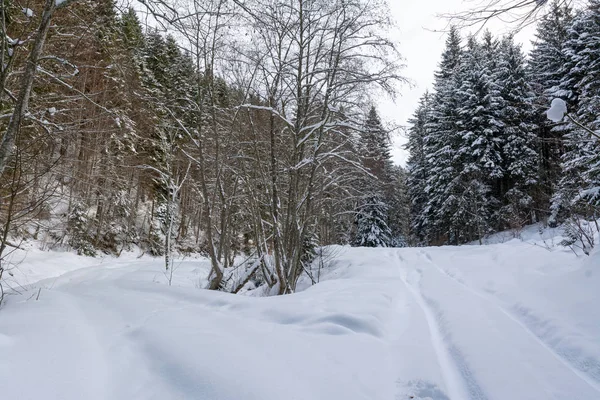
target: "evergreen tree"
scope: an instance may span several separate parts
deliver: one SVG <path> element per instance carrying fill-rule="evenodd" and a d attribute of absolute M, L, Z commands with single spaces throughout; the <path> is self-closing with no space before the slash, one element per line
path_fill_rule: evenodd
<path fill-rule="evenodd" d="M 121 32 L 125 48 L 130 51 L 132 56 L 140 57 L 146 41 L 143 32 L 141 24 L 136 12 L 131 6 L 120 18 Z"/>
<path fill-rule="evenodd" d="M 424 143 L 425 137 L 427 133 L 426 128 L 429 121 L 429 115 L 431 111 L 431 95 L 427 91 L 420 100 L 417 108 L 413 116 L 409 121 L 410 126 L 408 130 L 408 140 L 406 148 L 409 152 L 409 157 L 407 163 L 407 177 L 408 193 L 410 205 L 410 221 L 411 237 L 418 243 L 425 243 L 429 220 L 424 212 L 428 199 L 426 192 L 427 179 L 429 174 Z"/>
<path fill-rule="evenodd" d="M 537 127 L 533 122 L 534 116 L 531 110 L 531 92 L 525 70 L 524 56 L 519 47 L 514 42 L 512 36 L 508 36 L 503 39 L 500 49 L 499 61 L 495 78 L 496 85 L 500 88 L 501 104 L 498 116 L 503 125 L 502 134 L 502 154 L 504 173 L 501 185 L 501 193 L 504 197 L 504 206 L 501 212 L 501 217 L 510 227 L 520 227 L 524 224 L 533 220 L 533 187 L 537 182 L 538 164 L 536 144 L 536 135 Z"/>
<path fill-rule="evenodd" d="M 356 237 L 354 243 L 355 246 L 373 247 L 390 247 L 392 240 L 391 235 L 391 231 L 387 223 L 388 212 L 389 208 L 380 195 L 375 194 L 366 196 L 358 210 L 356 216 L 356 224 L 357 228 Z"/>
<path fill-rule="evenodd" d="M 429 242 L 452 242 L 456 244 L 453 220 L 457 207 L 459 189 L 455 185 L 455 179 L 459 173 L 456 169 L 455 156 L 460 144 L 458 134 L 462 128 L 459 112 L 460 100 L 458 93 L 459 84 L 461 80 L 460 73 L 462 61 L 461 39 L 457 29 L 453 26 L 446 41 L 446 47 L 442 55 L 442 59 L 435 74 L 434 92 L 431 110 L 428 121 L 425 126 L 426 132 L 423 145 L 426 159 L 427 168 L 429 172 L 425 189 L 425 194 L 428 200 L 422 212 L 423 224 L 427 229 L 423 234 Z"/>
<path fill-rule="evenodd" d="M 410 234 L 410 200 L 408 191 L 407 174 L 403 167 L 397 166 L 391 166 L 391 172 L 390 195 L 388 199 L 389 208 L 388 215 L 388 223 L 391 233 L 391 245 L 395 247 L 404 247 L 408 245 Z"/>
<path fill-rule="evenodd" d="M 169 69 L 170 65 L 169 64 L 167 48 L 165 40 L 157 31 L 151 31 L 146 36 L 146 44 L 144 54 L 144 61 L 150 73 L 144 76 L 144 82 L 147 87 L 152 88 L 164 88 L 165 91 L 169 87 L 168 83 Z"/>
<path fill-rule="evenodd" d="M 600 0 L 590 0 L 587 8 L 577 13 L 568 32 L 568 39 L 565 45 L 567 60 L 562 69 L 563 76 L 559 85 L 553 90 L 553 94 L 563 97 L 567 102 L 570 115 L 581 124 L 595 130 L 600 129 L 600 56 Z M 557 220 L 561 214 L 578 213 L 587 216 L 594 214 L 600 204 L 600 143 L 586 131 L 570 121 L 562 126 L 567 147 L 566 151 L 562 158 L 562 177 L 558 185 L 558 189 L 553 198 L 552 211 L 553 209 L 552 221 Z"/>
<path fill-rule="evenodd" d="M 374 106 L 372 106 L 369 111 L 361 135 L 361 141 L 363 165 L 369 172 L 377 178 L 382 189 L 389 181 L 389 174 L 391 166 L 391 145 L 388 133 L 383 127 L 379 116 Z"/>
<path fill-rule="evenodd" d="M 485 234 L 512 225 L 521 225 L 530 217 L 533 204 L 531 193 L 537 180 L 536 126 L 532 124 L 530 87 L 527 81 L 523 54 L 510 36 L 499 42 L 487 31 L 479 43 L 474 36 L 469 38 L 465 49 L 461 50 L 459 32 L 453 29 L 450 33 L 435 80 L 434 95 L 427 95 L 427 104 L 422 100 L 411 124 L 408 147 L 412 154 L 408 164 L 413 231 L 419 240 L 428 243 L 447 243 L 458 244 L 482 238 Z"/>
<path fill-rule="evenodd" d="M 500 133 L 505 125 L 499 116 L 502 107 L 500 89 L 502 85 L 497 81 L 496 73 L 498 66 L 499 51 L 497 42 L 487 30 L 480 45 L 473 36 L 469 38 L 461 73 L 461 79 L 462 83 L 459 94 L 461 101 L 460 113 L 462 121 L 462 130 L 460 138 L 464 142 L 459 152 L 468 173 L 474 172 L 478 180 L 492 182 L 501 178 L 504 173 L 501 148 L 502 140 Z"/>
<path fill-rule="evenodd" d="M 382 124 L 375 107 L 371 107 L 365 121 L 364 126 L 360 134 L 361 140 L 360 144 L 362 165 L 370 174 L 365 176 L 360 184 L 363 195 L 359 203 L 355 220 L 356 226 L 356 234 L 355 245 L 366 246 L 374 247 L 391 245 L 391 231 L 388 225 L 390 221 L 388 213 L 395 189 L 392 184 L 392 167 L 389 136 Z M 369 223 L 376 224 L 371 228 L 367 227 Z"/>
<path fill-rule="evenodd" d="M 500 202 L 496 193 L 492 192 L 492 187 L 501 180 L 504 173 L 502 165 L 501 142 L 500 132 L 505 125 L 498 118 L 500 99 L 494 77 L 497 55 L 497 45 L 490 36 L 484 39 L 484 45 L 480 46 L 474 37 L 469 37 L 461 70 L 461 83 L 458 94 L 460 101 L 459 113 L 461 122 L 461 129 L 457 139 L 458 147 L 454 162 L 458 173 L 454 183 L 456 209 L 453 216 L 453 226 L 457 242 L 470 241 L 489 231 L 493 225 Z"/>
<path fill-rule="evenodd" d="M 96 250 L 93 243 L 93 239 L 90 233 L 90 226 L 92 225 L 88 215 L 88 209 L 82 202 L 75 202 L 72 206 L 67 216 L 67 220 L 66 233 L 68 237 L 68 243 L 71 248 L 77 251 L 78 255 L 96 256 Z"/>
<path fill-rule="evenodd" d="M 550 206 L 550 201 L 561 174 L 560 161 L 565 149 L 562 136 L 562 130 L 554 128 L 546 116 L 546 111 L 553 97 L 548 91 L 559 86 L 563 72 L 563 67 L 568 61 L 564 46 L 567 40 L 568 30 L 573 18 L 572 10 L 566 5 L 561 2 L 554 0 L 548 13 L 543 15 L 537 27 L 537 31 L 527 66 L 527 80 L 532 90 L 531 97 L 534 113 L 534 122 L 537 126 L 538 146 L 539 157 L 538 188 L 533 194 L 537 203 L 537 209 L 548 210 Z"/>

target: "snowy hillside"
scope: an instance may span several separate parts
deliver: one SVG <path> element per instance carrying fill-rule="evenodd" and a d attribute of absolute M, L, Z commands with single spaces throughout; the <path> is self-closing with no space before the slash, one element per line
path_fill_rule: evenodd
<path fill-rule="evenodd" d="M 96 266 L 79 265 L 82 259 L 59 253 L 44 253 L 48 265 L 63 274 L 26 287 L 19 295 L 10 295 L 0 313 L 0 392 L 5 399 L 67 400 L 94 399 L 301 400 L 504 399 L 592 400 L 600 397 L 600 251 L 579 259 L 569 249 L 513 240 L 484 246 L 390 249 L 337 248 L 337 258 L 323 271 L 320 283 L 294 295 L 260 298 L 200 290 L 209 268 L 203 261 L 191 260 L 178 263 L 173 286 L 166 286 L 161 261 L 149 259 L 107 260 Z M 27 272 L 28 264 L 41 260 L 41 254 L 23 262 L 19 269 Z"/>

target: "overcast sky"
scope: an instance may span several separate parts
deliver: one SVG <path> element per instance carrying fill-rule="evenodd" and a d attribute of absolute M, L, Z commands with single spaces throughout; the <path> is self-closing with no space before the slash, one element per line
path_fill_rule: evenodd
<path fill-rule="evenodd" d="M 406 125 L 416 106 L 421 95 L 432 86 L 433 74 L 436 68 L 444 46 L 445 36 L 444 32 L 434 32 L 434 30 L 444 30 L 447 22 L 435 16 L 437 14 L 468 9 L 469 4 L 461 0 L 388 0 L 399 30 L 398 37 L 400 51 L 405 59 L 406 67 L 403 74 L 414 83 L 414 87 L 403 86 L 400 90 L 400 94 L 395 103 L 390 100 L 381 100 L 378 106 L 381 115 L 384 120 L 402 125 Z M 406 140 L 403 134 L 397 133 L 394 137 L 394 161 L 399 164 L 404 165 L 408 154 L 401 148 Z M 525 51 L 531 49 L 530 42 L 533 36 L 534 27 L 528 27 L 517 34 L 516 40 L 522 44 Z M 497 34 L 507 33 L 508 28 L 499 22 L 495 22 L 490 29 Z M 463 31 L 463 36 L 469 33 Z"/>

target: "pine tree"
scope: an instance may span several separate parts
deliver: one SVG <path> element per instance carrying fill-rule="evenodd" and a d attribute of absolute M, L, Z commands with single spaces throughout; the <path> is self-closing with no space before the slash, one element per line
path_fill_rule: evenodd
<path fill-rule="evenodd" d="M 470 37 L 464 56 L 463 68 L 461 72 L 462 84 L 460 88 L 461 107 L 460 111 L 463 127 L 461 138 L 464 142 L 459 154 L 464 159 L 467 170 L 471 170 L 476 173 L 478 179 L 485 181 L 484 177 L 488 178 L 490 182 L 501 178 L 504 173 L 502 166 L 501 142 L 500 133 L 504 127 L 504 123 L 499 117 L 501 106 L 501 96 L 498 89 L 503 86 L 496 81 L 496 75 L 499 54 L 497 41 L 486 30 L 481 46 L 474 37 Z"/>
<path fill-rule="evenodd" d="M 68 237 L 68 243 L 71 248 L 77 251 L 78 255 L 92 256 L 90 257 L 96 256 L 97 253 L 93 243 L 93 239 L 90 233 L 90 226 L 92 225 L 88 214 L 88 208 L 83 203 L 76 201 L 72 206 L 67 216 L 67 225 L 65 231 Z"/>
<path fill-rule="evenodd" d="M 143 54 L 140 51 L 144 49 L 146 40 L 145 39 L 140 21 L 134 8 L 130 7 L 120 18 L 121 33 L 125 48 L 130 51 L 132 56 L 139 57 Z"/>
<path fill-rule="evenodd" d="M 565 72 L 564 67 L 569 60 L 565 45 L 569 37 L 569 29 L 573 22 L 573 13 L 570 7 L 562 2 L 554 0 L 549 12 L 542 17 L 537 27 L 533 49 L 529 55 L 528 70 L 528 78 L 536 97 L 536 105 L 541 113 L 547 109 L 550 100 L 556 95 L 556 91 L 562 80 Z"/>
<path fill-rule="evenodd" d="M 530 214 L 533 204 L 530 192 L 537 181 L 537 161 L 535 127 L 531 122 L 530 88 L 526 78 L 523 55 L 510 36 L 499 42 L 487 30 L 479 43 L 475 37 L 469 37 L 465 50 L 461 49 L 459 33 L 454 28 L 450 33 L 435 80 L 434 94 L 421 101 L 411 124 L 408 147 L 412 154 L 408 164 L 413 234 L 422 242 L 459 244 L 481 238 L 492 231 L 502 229 L 509 224 L 522 223 Z"/>
<path fill-rule="evenodd" d="M 144 54 L 144 61 L 150 73 L 144 76 L 144 82 L 147 87 L 152 88 L 162 88 L 166 91 L 168 87 L 169 63 L 166 43 L 164 38 L 156 31 L 151 31 L 146 36 L 146 44 Z"/>

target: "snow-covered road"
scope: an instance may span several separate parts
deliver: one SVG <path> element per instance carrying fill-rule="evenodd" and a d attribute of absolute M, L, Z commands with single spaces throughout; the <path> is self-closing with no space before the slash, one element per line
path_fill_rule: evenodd
<path fill-rule="evenodd" d="M 72 271 L 39 283 L 20 295 L 10 296 L 0 315 L 0 391 L 2 398 L 48 400 L 94 399 L 307 400 L 489 399 L 600 400 L 600 252 L 581 259 L 564 249 L 542 247 L 514 241 L 502 244 L 453 248 L 365 249 L 338 248 L 335 260 L 322 273 L 321 283 L 288 297 L 257 298 L 198 290 L 207 273 L 206 264 L 196 260 L 179 263 L 172 288 L 164 284 L 160 261 L 147 260 L 109 263 Z"/>
<path fill-rule="evenodd" d="M 559 324 L 564 321 L 557 320 L 550 322 L 531 313 L 525 314 L 519 311 L 524 307 L 513 307 L 496 296 L 492 291 L 473 287 L 452 273 L 458 256 L 450 260 L 445 252 L 435 261 L 430 253 L 440 253 L 435 249 L 426 249 L 418 251 L 399 251 L 398 255 L 405 286 L 412 295 L 413 312 L 425 319 L 429 337 L 448 399 L 600 399 L 600 337 L 597 330 L 587 335 L 584 331 L 573 330 L 570 335 L 577 338 L 576 342 L 566 343 L 570 336 L 552 337 L 544 334 L 552 323 Z M 415 389 L 408 387 L 407 394 Z M 582 308 L 581 317 L 586 313 Z M 570 348 L 563 351 L 563 346 Z"/>

